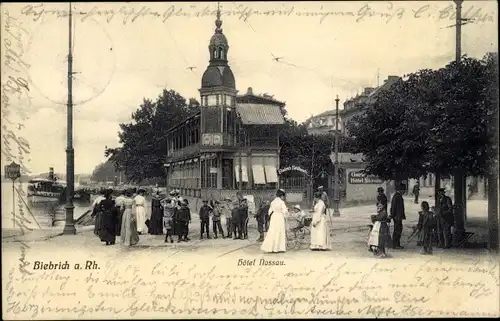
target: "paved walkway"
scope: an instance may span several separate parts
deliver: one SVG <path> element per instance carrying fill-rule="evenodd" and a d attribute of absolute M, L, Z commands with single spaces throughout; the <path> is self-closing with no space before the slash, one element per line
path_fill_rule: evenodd
<path fill-rule="evenodd" d="M 199 251 L 210 250 L 215 255 L 233 251 L 259 252 L 259 245 L 256 241 L 258 234 L 255 218 L 251 217 L 249 223 L 249 240 L 215 239 L 199 240 L 200 225 L 198 215 L 193 215 L 189 234 L 192 241 L 185 243 L 176 243 L 172 244 L 164 242 L 164 236 L 141 235 L 137 248 L 166 249 L 170 250 L 175 249 L 182 251 Z M 366 239 L 370 222 L 370 215 L 374 214 L 374 205 L 340 209 L 341 217 L 333 217 L 331 225 L 332 247 L 340 256 L 340 253 L 366 253 Z M 29 231 L 23 235 L 19 230 L 7 229 L 2 229 L 2 243 L 6 244 L 19 242 L 34 243 L 42 243 L 46 246 L 55 248 L 69 246 L 92 248 L 100 251 L 103 245 L 93 233 L 93 226 L 82 227 L 78 226 L 76 235 L 62 235 L 62 228 L 55 228 Z M 469 203 L 469 219 L 471 228 L 476 234 L 475 242 L 484 242 L 487 238 L 487 218 L 485 201 L 474 201 Z M 411 227 L 417 224 L 419 204 L 415 204 L 409 199 L 405 199 L 406 212 L 407 219 L 404 223 L 402 242 L 405 247 L 405 252 L 419 252 L 415 241 L 406 244 L 412 231 Z M 308 237 L 300 242 L 293 242 L 293 250 L 308 249 Z M 223 228 L 226 229 L 223 217 Z M 449 251 L 462 251 L 460 250 L 446 250 Z M 214 233 L 210 231 L 212 238 Z"/>

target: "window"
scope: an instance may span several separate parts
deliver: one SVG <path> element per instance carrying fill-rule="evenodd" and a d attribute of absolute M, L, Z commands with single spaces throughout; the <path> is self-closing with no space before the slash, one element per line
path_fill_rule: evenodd
<path fill-rule="evenodd" d="M 233 184 L 235 177 L 234 179 L 233 170 L 233 160 L 231 159 L 225 159 L 223 160 L 222 169 L 222 188 L 229 189 L 230 189 L 234 188 Z"/>
<path fill-rule="evenodd" d="M 264 163 L 264 167 L 267 185 L 268 188 L 276 188 L 276 186 L 278 181 L 277 168 L 277 158 L 275 157 L 264 157 L 263 159 Z"/>
<path fill-rule="evenodd" d="M 216 106 L 217 104 L 217 100 L 216 95 L 208 95 L 207 98 L 207 104 L 205 105 L 210 106 Z"/>
<path fill-rule="evenodd" d="M 202 111 L 203 115 L 204 131 L 206 133 L 220 133 L 221 129 L 221 112 L 219 108 L 204 108 Z"/>
<path fill-rule="evenodd" d="M 201 160 L 201 173 L 202 185 L 201 183 L 202 188 L 217 188 L 218 168 L 218 163 L 216 158 L 211 159 Z"/>
<path fill-rule="evenodd" d="M 265 176 L 263 160 L 261 157 L 256 157 L 252 158 L 252 167 L 253 181 L 254 185 L 266 185 L 266 176 Z"/>

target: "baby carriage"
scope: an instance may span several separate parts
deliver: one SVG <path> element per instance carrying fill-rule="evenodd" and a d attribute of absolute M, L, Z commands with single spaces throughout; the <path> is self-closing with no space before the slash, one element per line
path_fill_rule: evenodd
<path fill-rule="evenodd" d="M 300 247 L 301 240 L 305 239 L 306 235 L 310 235 L 310 226 L 313 218 L 305 216 L 301 218 L 293 217 L 288 217 L 286 222 L 287 226 L 286 236 L 288 245 L 295 247 Z"/>

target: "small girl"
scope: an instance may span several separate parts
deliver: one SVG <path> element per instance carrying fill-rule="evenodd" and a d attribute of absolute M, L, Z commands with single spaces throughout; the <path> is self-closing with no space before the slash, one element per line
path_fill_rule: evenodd
<path fill-rule="evenodd" d="M 419 243 L 422 247 L 421 254 L 432 254 L 432 244 L 434 236 L 437 223 L 437 219 L 435 213 L 432 211 L 430 211 L 428 202 L 424 201 L 421 204 L 422 211 L 419 212 L 419 219 L 418 224 L 416 228 L 420 233 L 419 238 Z"/>
<path fill-rule="evenodd" d="M 372 227 L 368 241 L 368 245 L 371 252 L 372 250 L 374 255 L 379 255 L 383 258 L 387 257 L 386 249 L 387 245 L 391 243 L 390 237 L 390 233 L 388 224 L 390 221 L 387 212 L 382 204 L 378 204 L 377 207 L 377 215 L 372 216 L 372 220 L 374 221 L 373 227 Z"/>
<path fill-rule="evenodd" d="M 161 201 L 161 204 L 164 210 L 163 217 L 163 224 L 166 231 L 165 242 L 167 243 L 170 239 L 170 243 L 174 243 L 173 239 L 174 219 L 176 209 L 176 205 L 174 201 L 170 198 L 166 198 Z"/>

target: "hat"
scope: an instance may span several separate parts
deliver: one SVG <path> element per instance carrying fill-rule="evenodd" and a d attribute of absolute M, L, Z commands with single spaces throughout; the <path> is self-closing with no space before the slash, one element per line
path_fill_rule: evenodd
<path fill-rule="evenodd" d="M 439 187 L 438 192 L 445 192 L 445 188 L 440 188 Z"/>
<path fill-rule="evenodd" d="M 378 186 L 377 191 L 383 192 L 384 190 L 384 188 L 383 187 L 379 187 Z"/>
<path fill-rule="evenodd" d="M 204 203 L 208 203 L 208 200 L 207 199 L 203 199 L 202 202 Z"/>
<path fill-rule="evenodd" d="M 276 193 L 276 196 L 279 197 L 285 196 L 286 193 L 285 192 L 283 189 L 278 189 Z"/>
<path fill-rule="evenodd" d="M 170 197 L 171 196 L 175 196 L 176 193 L 175 190 L 173 190 L 169 192 Z"/>
<path fill-rule="evenodd" d="M 298 205 L 294 205 L 293 208 L 299 210 L 300 212 L 301 208 L 300 205 L 296 204 Z"/>
<path fill-rule="evenodd" d="M 323 189 L 325 187 L 321 185 L 322 186 L 318 186 L 318 189 Z"/>
<path fill-rule="evenodd" d="M 404 184 L 399 184 L 397 189 L 400 190 L 405 190 L 406 189 L 406 185 Z"/>

